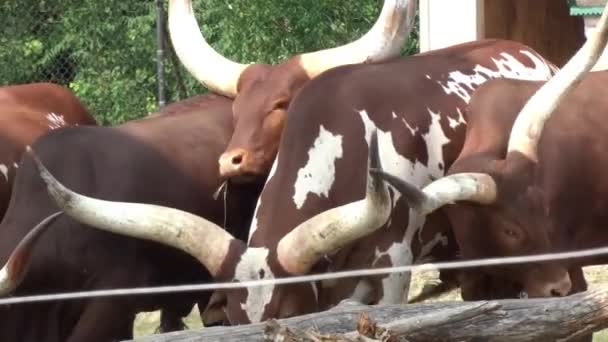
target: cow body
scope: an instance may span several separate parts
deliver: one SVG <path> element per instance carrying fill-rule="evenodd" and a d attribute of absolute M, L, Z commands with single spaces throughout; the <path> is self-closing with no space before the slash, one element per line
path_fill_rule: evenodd
<path fill-rule="evenodd" d="M 269 251 L 267 261 L 241 259 L 241 264 L 254 264 L 265 270 L 264 278 L 285 276 L 289 274 L 271 259 L 279 241 L 297 225 L 323 211 L 361 198 L 365 182 L 365 153 L 372 129 L 377 128 L 382 168 L 420 185 L 426 184 L 443 175 L 456 158 L 463 145 L 466 125 L 466 106 L 474 89 L 490 78 L 548 79 L 555 68 L 531 49 L 516 42 L 488 40 L 462 45 L 374 65 L 355 65 L 336 68 L 321 75 L 304 87 L 292 104 L 277 157 L 260 198 L 250 232 L 249 247 Z M 388 223 L 374 233 L 322 259 L 312 271 L 316 272 L 371 267 L 398 266 L 444 258 L 454 258 L 454 242 L 445 217 L 441 212 L 426 217 L 409 212 L 399 193 L 393 189 L 393 213 Z M 268 288 L 257 296 L 266 300 L 256 303 L 258 312 L 264 312 L 263 318 L 288 316 L 327 308 L 348 297 L 367 303 L 400 303 L 406 300 L 409 284 L 409 274 L 395 274 L 385 277 L 350 279 L 316 284 Z M 254 292 L 234 297 L 242 302 L 253 303 L 250 298 Z M 252 309 L 248 317 L 251 321 L 256 311 Z M 256 273 L 251 271 L 247 274 L 257 280 Z"/>
<path fill-rule="evenodd" d="M 0 218 L 4 213 L 8 205 L 12 185 L 17 167 L 26 146 L 34 142 L 37 138 L 51 130 L 65 126 L 80 125 L 97 125 L 95 120 L 75 95 L 65 87 L 50 83 L 33 83 L 0 87 Z"/>
<path fill-rule="evenodd" d="M 228 196 L 215 199 L 213 195 L 221 183 L 216 164 L 232 133 L 231 100 L 215 95 L 207 95 L 193 98 L 165 107 L 160 115 L 132 122 L 116 127 L 79 127 L 57 130 L 38 140 L 32 147 L 55 174 L 68 184 L 87 194 L 105 199 L 153 203 L 183 210 L 205 217 L 221 226 L 247 228 L 256 199 L 255 184 L 248 187 L 230 187 Z M 63 215 L 50 225 L 34 246 L 28 272 L 14 295 L 177 284 L 187 284 L 210 280 L 209 273 L 196 260 L 184 253 L 156 243 L 121 236 L 92 229 Z M 0 307 L 0 330 L 4 339 L 18 341 L 105 341 L 131 338 L 133 318 L 137 312 L 165 309 L 186 315 L 190 310 L 194 299 L 205 306 L 209 293 L 105 298 Z M 57 209 L 46 193 L 31 158 L 25 156 L 16 179 L 15 189 L 5 218 L 0 227 L 0 255 L 4 261 L 33 225 Z M 243 229 L 230 231 L 237 237 L 243 234 Z"/>

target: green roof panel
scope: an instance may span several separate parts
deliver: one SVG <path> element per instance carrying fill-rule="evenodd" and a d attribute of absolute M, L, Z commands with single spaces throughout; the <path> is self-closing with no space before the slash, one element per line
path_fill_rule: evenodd
<path fill-rule="evenodd" d="M 601 16 L 603 11 L 606 0 L 567 0 L 570 8 L 570 15 L 575 16 Z"/>

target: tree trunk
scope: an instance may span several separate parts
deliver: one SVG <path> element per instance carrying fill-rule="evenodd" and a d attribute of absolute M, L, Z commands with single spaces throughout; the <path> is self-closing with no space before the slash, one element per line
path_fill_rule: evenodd
<path fill-rule="evenodd" d="M 411 305 L 381 305 L 369 306 L 345 302 L 328 311 L 280 320 L 242 326 L 206 328 L 144 337 L 137 341 L 152 342 L 179 341 L 183 342 L 204 341 L 333 341 L 452 341 L 510 341 L 568 341 L 589 333 L 608 327 L 608 290 L 598 290 L 579 293 L 568 297 L 535 299 L 464 302 L 443 302 Z"/>

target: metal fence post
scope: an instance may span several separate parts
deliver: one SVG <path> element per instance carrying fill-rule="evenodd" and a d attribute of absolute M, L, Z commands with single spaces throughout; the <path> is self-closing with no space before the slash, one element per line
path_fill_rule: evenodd
<path fill-rule="evenodd" d="M 165 16 L 164 12 L 163 0 L 156 0 L 156 12 L 157 16 L 156 20 L 157 24 L 156 26 L 157 50 L 157 74 L 158 93 L 157 95 L 158 107 L 159 111 L 166 103 L 165 82 L 164 57 L 164 50 L 165 46 L 164 41 L 164 24 Z"/>

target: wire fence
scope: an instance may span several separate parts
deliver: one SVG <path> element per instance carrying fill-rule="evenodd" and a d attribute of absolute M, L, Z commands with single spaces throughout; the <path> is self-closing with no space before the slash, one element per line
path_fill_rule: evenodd
<path fill-rule="evenodd" d="M 167 0 L 109 1 L 77 0 L 4 0 L 0 6 L 0 84 L 4 85 L 48 81 L 67 86 L 79 96 L 102 125 L 114 124 L 138 118 L 156 110 L 167 101 L 175 101 L 205 91 L 193 80 L 182 80 L 184 72 L 174 56 L 168 37 L 166 22 Z"/>
<path fill-rule="evenodd" d="M 158 109 L 159 104 L 174 102 L 206 91 L 180 64 L 172 48 L 167 27 L 167 0 L 2 0 L 0 6 L 0 85 L 50 81 L 70 87 L 103 125 L 116 124 L 141 117 Z M 379 0 L 362 0 L 355 2 L 337 2 L 333 0 L 312 0 L 290 1 L 264 0 L 249 1 L 193 0 L 194 12 L 207 40 L 219 52 L 229 58 L 243 63 L 254 62 L 275 63 L 297 53 L 332 47 L 354 40 L 364 34 L 376 19 L 381 6 Z M 406 55 L 418 52 L 418 30 L 416 26 L 402 53 Z"/>
<path fill-rule="evenodd" d="M 436 270 L 447 270 L 530 263 L 565 260 L 590 257 L 608 254 L 608 246 L 565 252 L 506 257 L 489 258 L 472 260 L 431 263 L 393 267 L 360 269 L 290 277 L 233 282 L 151 287 L 82 291 L 76 292 L 22 296 L 0 299 L 0 305 L 17 304 L 63 300 L 68 300 L 97 297 L 109 297 L 116 296 L 162 294 L 184 292 L 225 290 L 254 287 L 283 285 L 349 278 L 377 276 L 396 273 L 417 272 Z"/>

